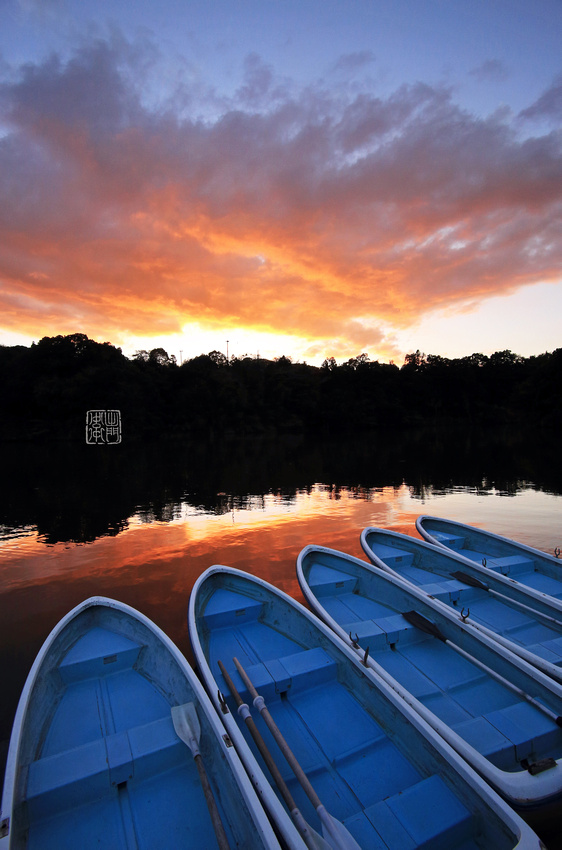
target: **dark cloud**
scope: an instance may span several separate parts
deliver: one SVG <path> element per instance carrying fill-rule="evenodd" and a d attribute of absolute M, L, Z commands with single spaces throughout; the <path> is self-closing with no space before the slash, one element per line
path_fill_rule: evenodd
<path fill-rule="evenodd" d="M 378 339 L 378 320 L 404 326 L 434 307 L 494 295 L 537 281 L 556 279 L 562 266 L 562 154 L 559 134 L 520 137 L 508 113 L 480 119 L 458 107 L 450 90 L 418 83 L 379 98 L 369 90 L 347 95 L 318 84 L 299 89 L 289 81 L 280 81 L 256 54 L 246 57 L 241 84 L 218 113 L 219 98 L 210 89 L 208 117 L 201 117 L 201 82 L 191 92 L 188 77 L 182 79 L 181 112 L 173 108 L 179 101 L 153 84 L 159 56 L 149 44 L 131 44 L 116 35 L 84 45 L 67 63 L 55 56 L 40 65 L 27 65 L 0 88 L 4 136 L 0 138 L 0 277 L 4 288 L 3 314 L 10 327 L 41 332 L 75 330 L 78 316 L 83 330 L 108 336 L 120 332 L 177 331 L 188 320 L 275 329 L 316 339 L 333 336 L 344 326 L 365 339 Z M 526 111 L 553 115 L 560 104 L 555 86 Z"/>
<path fill-rule="evenodd" d="M 520 113 L 521 118 L 530 120 L 545 119 L 555 122 L 559 129 L 562 121 L 562 76 L 559 76 L 553 83 L 532 105 Z"/>
<path fill-rule="evenodd" d="M 241 102 L 250 107 L 256 107 L 263 106 L 272 93 L 272 88 L 274 80 L 274 76 L 272 68 L 264 63 L 260 56 L 256 53 L 252 53 L 247 56 L 244 62 L 244 83 L 237 92 L 237 96 Z"/>
<path fill-rule="evenodd" d="M 470 75 L 484 82 L 503 82 L 508 78 L 509 74 L 508 70 L 504 63 L 496 59 L 490 59 L 485 61 L 480 65 L 468 72 Z"/>
<path fill-rule="evenodd" d="M 333 66 L 334 72 L 342 73 L 347 76 L 363 70 L 373 64 L 376 58 L 374 53 L 369 50 L 364 50 L 342 55 Z"/>

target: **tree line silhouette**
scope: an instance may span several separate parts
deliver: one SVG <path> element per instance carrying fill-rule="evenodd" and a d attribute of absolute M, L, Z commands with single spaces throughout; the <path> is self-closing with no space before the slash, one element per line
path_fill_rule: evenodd
<path fill-rule="evenodd" d="M 327 358 L 319 368 L 284 356 L 271 360 L 255 357 L 229 357 L 216 350 L 187 360 L 180 365 L 162 348 L 138 352 L 128 359 L 117 346 L 92 340 L 82 333 L 45 338 L 29 346 L 0 346 L 3 415 L 0 419 L 0 439 L 84 441 L 86 411 L 116 409 L 121 413 L 124 440 L 288 433 L 320 433 L 331 436 L 379 428 L 396 428 L 460 422 L 485 426 L 526 425 L 557 426 L 562 380 L 562 348 L 526 359 L 505 349 L 488 356 L 476 353 L 467 357 L 450 359 L 417 351 L 406 356 L 403 366 L 372 361 L 365 353 L 338 365 L 334 358 Z"/>

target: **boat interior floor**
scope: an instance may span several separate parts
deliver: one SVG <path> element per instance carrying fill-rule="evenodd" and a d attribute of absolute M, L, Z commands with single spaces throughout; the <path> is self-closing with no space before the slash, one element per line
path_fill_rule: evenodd
<path fill-rule="evenodd" d="M 395 608 L 361 594 L 361 580 L 323 565 L 313 565 L 308 578 L 309 585 L 326 611 L 346 632 L 356 638 L 364 650 L 369 646 L 369 655 L 438 717 L 499 768 L 508 771 L 520 770 L 523 759 L 533 762 L 546 757 L 562 757 L 562 730 L 544 714 L 448 645 L 412 625 Z"/>
<path fill-rule="evenodd" d="M 377 546 L 377 554 L 403 578 L 433 597 L 461 612 L 470 609 L 470 618 L 476 622 L 499 634 L 530 651 L 547 661 L 558 666 L 562 666 L 562 623 L 559 629 L 541 622 L 523 611 L 519 608 L 495 597 L 485 590 L 469 586 L 443 572 L 438 572 L 416 564 L 413 553 L 393 547 L 384 547 L 391 550 L 391 554 L 380 552 Z M 538 572 L 533 576 L 541 576 Z"/>
<path fill-rule="evenodd" d="M 28 849 L 59 850 L 66 847 L 95 848 L 142 848 L 201 847 L 208 837 L 212 848 L 214 839 L 209 833 L 210 823 L 195 764 L 187 747 L 179 739 L 174 731 L 169 703 L 153 682 L 143 674 L 140 659 L 145 647 L 115 632 L 96 626 L 82 636 L 67 654 L 59 668 L 48 675 L 62 677 L 62 693 L 40 752 L 29 766 L 27 789 Z"/>
<path fill-rule="evenodd" d="M 236 657 L 242 664 L 288 743 L 329 812 L 346 826 L 362 847 L 396 850 L 424 846 L 467 849 L 478 846 L 476 819 L 437 773 L 424 776 L 359 701 L 338 679 L 338 666 L 322 647 L 308 648 L 267 623 L 261 602 L 222 588 L 213 594 L 205 610 L 202 629 L 211 670 L 256 758 L 261 760 L 243 721 L 236 715 L 236 707 L 219 669 L 218 660 L 222 661 L 235 683 L 243 699 L 252 707 L 252 700 L 231 660 Z M 252 715 L 298 806 L 309 823 L 320 832 L 318 819 L 309 801 L 286 762 L 258 711 L 252 708 Z"/>
<path fill-rule="evenodd" d="M 431 530 L 434 537 L 455 552 L 478 564 L 485 561 L 488 568 L 514 579 L 524 585 L 562 600 L 562 582 L 537 570 L 531 555 L 524 552 L 508 555 L 494 554 L 481 550 L 476 542 L 472 542 L 463 536 L 439 531 Z"/>

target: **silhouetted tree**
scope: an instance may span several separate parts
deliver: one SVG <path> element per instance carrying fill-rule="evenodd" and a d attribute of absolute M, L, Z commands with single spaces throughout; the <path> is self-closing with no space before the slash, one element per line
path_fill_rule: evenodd
<path fill-rule="evenodd" d="M 81 333 L 44 338 L 31 346 L 0 346 L 3 416 L 0 420 L 1 439 L 62 439 L 83 440 L 86 410 L 93 409 L 120 409 L 129 440 L 214 434 L 248 434 L 299 430 L 339 434 L 390 425 L 394 427 L 458 422 L 497 426 L 503 422 L 555 425 L 559 419 L 557 403 L 562 389 L 562 349 L 525 359 L 507 349 L 488 356 L 477 353 L 456 360 L 417 351 L 407 355 L 402 367 L 371 360 L 365 352 L 337 366 L 335 358 L 327 358 L 320 368 L 294 362 L 287 355 L 271 360 L 253 357 L 227 358 L 217 350 L 185 361 L 180 368 L 164 349 L 140 350 L 129 360 L 112 344 L 96 342 Z"/>

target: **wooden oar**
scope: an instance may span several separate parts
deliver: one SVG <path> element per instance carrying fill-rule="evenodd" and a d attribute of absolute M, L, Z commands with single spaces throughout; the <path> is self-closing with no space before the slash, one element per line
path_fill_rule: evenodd
<path fill-rule="evenodd" d="M 556 714 L 517 686 L 508 680 L 450 640 L 446 638 L 437 625 L 422 615 L 415 611 L 411 611 L 403 613 L 404 618 L 413 625 L 426 633 L 431 635 L 437 638 L 460 654 L 520 697 L 524 699 L 547 716 L 558 726 L 562 728 L 562 717 Z"/>
<path fill-rule="evenodd" d="M 362 850 L 344 825 L 330 814 L 322 803 L 299 763 L 266 707 L 263 697 L 259 695 L 238 659 L 234 658 L 233 660 L 241 676 L 253 699 L 253 704 L 260 712 L 265 722 L 284 756 L 314 807 L 321 821 L 323 835 L 330 846 L 339 850 Z"/>
<path fill-rule="evenodd" d="M 475 588 L 482 589 L 504 601 L 508 604 L 529 613 L 533 617 L 538 618 L 560 631 L 562 631 L 562 621 L 545 614 L 530 606 L 516 600 L 491 588 L 486 584 L 472 575 L 457 570 L 449 575 L 464 583 Z"/>
<path fill-rule="evenodd" d="M 199 749 L 200 731 L 200 726 L 194 703 L 190 702 L 179 706 L 172 707 L 171 711 L 175 731 L 179 738 L 188 746 L 192 753 L 198 770 L 199 776 L 217 841 L 220 850 L 229 850 L 228 841 L 212 791 Z"/>
<path fill-rule="evenodd" d="M 269 750 L 250 713 L 249 706 L 244 702 L 223 663 L 219 660 L 218 665 L 229 689 L 238 707 L 238 714 L 244 719 L 250 733 L 289 810 L 294 823 L 307 846 L 312 850 L 327 850 L 330 846 L 306 821 L 297 806 Z"/>

